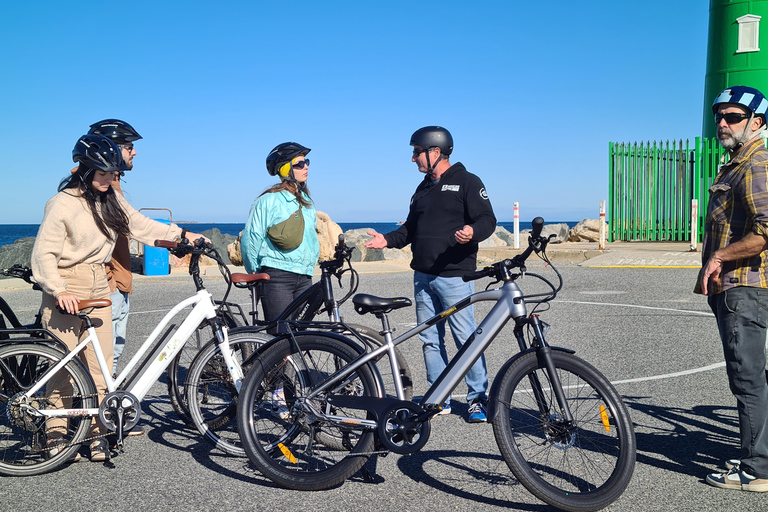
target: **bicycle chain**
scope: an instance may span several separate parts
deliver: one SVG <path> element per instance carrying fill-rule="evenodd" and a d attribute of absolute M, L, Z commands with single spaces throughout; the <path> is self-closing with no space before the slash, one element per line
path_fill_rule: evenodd
<path fill-rule="evenodd" d="M 65 442 L 61 443 L 58 443 L 53 446 L 48 445 L 44 448 L 35 451 L 37 452 L 48 452 L 55 449 L 63 450 L 73 445 L 71 442 Z M 96 393 L 95 394 L 83 395 L 61 396 L 57 399 L 86 398 L 104 396 L 108 394 Z M 102 438 L 106 438 L 109 434 L 108 433 L 90 437 L 86 437 L 77 443 L 78 445 L 91 442 Z M 90 418 L 92 419 L 98 416 L 92 416 Z"/>

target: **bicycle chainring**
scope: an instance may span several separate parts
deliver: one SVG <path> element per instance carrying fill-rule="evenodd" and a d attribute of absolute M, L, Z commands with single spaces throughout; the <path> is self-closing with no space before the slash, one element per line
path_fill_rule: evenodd
<path fill-rule="evenodd" d="M 102 423 L 111 431 L 117 431 L 119 423 L 122 422 L 123 431 L 127 432 L 137 424 L 141 416 L 141 409 L 139 400 L 129 392 L 123 391 L 115 391 L 110 393 L 103 399 L 99 408 L 99 417 Z"/>
<path fill-rule="evenodd" d="M 424 412 L 419 406 L 413 403 L 399 401 L 380 413 L 378 420 L 378 433 L 380 441 L 386 449 L 399 454 L 410 454 L 419 451 L 428 441 L 431 431 L 431 425 L 428 419 L 424 421 L 418 421 L 418 416 Z"/>

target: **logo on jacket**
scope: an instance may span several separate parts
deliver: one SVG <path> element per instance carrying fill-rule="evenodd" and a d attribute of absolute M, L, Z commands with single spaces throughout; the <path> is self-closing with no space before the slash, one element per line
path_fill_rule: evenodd
<path fill-rule="evenodd" d="M 479 192 L 480 197 L 484 200 L 488 200 L 489 198 L 485 189 L 486 188 L 481 188 Z"/>
<path fill-rule="evenodd" d="M 446 184 L 442 186 L 441 191 L 447 191 L 458 192 L 460 189 L 460 185 L 450 185 Z"/>

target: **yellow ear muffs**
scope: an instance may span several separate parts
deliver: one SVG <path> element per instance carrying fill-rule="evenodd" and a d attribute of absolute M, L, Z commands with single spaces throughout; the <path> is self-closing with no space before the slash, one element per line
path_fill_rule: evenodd
<path fill-rule="evenodd" d="M 279 168 L 278 171 L 279 176 L 284 179 L 287 178 L 290 172 L 291 168 L 291 164 L 290 162 L 282 164 Z"/>

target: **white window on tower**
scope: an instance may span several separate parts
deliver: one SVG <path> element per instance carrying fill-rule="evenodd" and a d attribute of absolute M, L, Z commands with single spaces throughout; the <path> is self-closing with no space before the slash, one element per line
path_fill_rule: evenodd
<path fill-rule="evenodd" d="M 759 46 L 759 24 L 761 16 L 748 14 L 741 17 L 737 18 L 738 28 L 738 45 L 736 53 L 755 52 L 760 51 Z"/>

